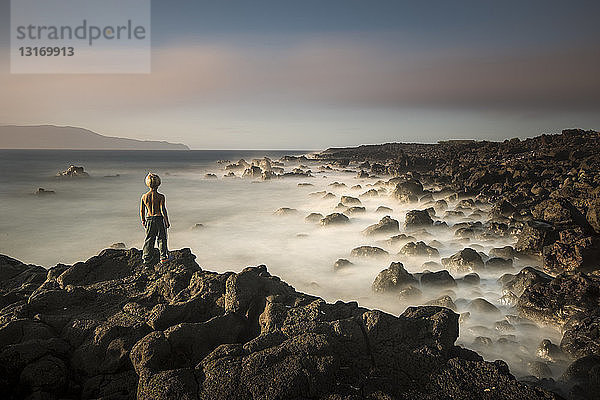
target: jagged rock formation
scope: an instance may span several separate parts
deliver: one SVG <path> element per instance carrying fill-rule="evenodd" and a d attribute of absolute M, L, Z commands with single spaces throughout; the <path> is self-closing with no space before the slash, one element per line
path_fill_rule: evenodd
<path fill-rule="evenodd" d="M 47 271 L 40 267 L 26 265 L 5 256 L 0 257 L 0 294 L 3 307 L 0 313 L 0 390 L 5 398 L 116 399 L 390 399 L 394 398 L 443 399 L 447 398 L 520 399 L 557 399 L 548 391 L 518 382 L 511 376 L 505 362 L 484 362 L 477 354 L 454 345 L 458 332 L 458 315 L 445 308 L 429 306 L 408 308 L 400 317 L 360 307 L 354 302 L 329 304 L 319 298 L 301 293 L 268 272 L 265 266 L 249 267 L 238 273 L 217 273 L 201 270 L 188 248 L 172 252 L 173 258 L 168 264 L 143 269 L 140 251 L 108 249 L 86 261 L 69 266 L 60 264 Z"/>

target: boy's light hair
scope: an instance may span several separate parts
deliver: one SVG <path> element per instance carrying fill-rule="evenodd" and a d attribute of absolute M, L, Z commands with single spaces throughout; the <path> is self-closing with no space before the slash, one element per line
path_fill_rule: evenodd
<path fill-rule="evenodd" d="M 159 176 L 155 174 L 149 172 L 145 179 L 146 186 L 147 186 L 152 189 L 158 188 L 161 184 L 161 180 Z"/>

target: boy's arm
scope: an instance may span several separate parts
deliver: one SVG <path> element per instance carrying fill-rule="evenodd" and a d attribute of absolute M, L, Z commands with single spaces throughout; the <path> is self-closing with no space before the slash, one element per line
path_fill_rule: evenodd
<path fill-rule="evenodd" d="M 170 226 L 166 206 L 166 198 L 163 194 L 161 205 L 161 212 L 163 216 L 166 228 L 169 228 Z"/>
<path fill-rule="evenodd" d="M 140 208 L 140 213 L 141 223 L 144 224 L 145 220 L 145 209 L 144 196 L 141 197 Z"/>

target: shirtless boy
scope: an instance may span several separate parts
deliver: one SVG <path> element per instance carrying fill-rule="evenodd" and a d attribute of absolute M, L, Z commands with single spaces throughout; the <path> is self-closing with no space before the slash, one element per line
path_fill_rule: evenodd
<path fill-rule="evenodd" d="M 140 214 L 142 225 L 144 225 L 146 232 L 146 236 L 143 248 L 143 260 L 146 265 L 150 264 L 152 260 L 152 251 L 154 247 L 155 240 L 158 239 L 158 245 L 161 263 L 165 263 L 168 261 L 167 238 L 167 234 L 166 229 L 170 227 L 169 221 L 167 213 L 165 195 L 158 193 L 157 189 L 161 183 L 159 176 L 150 172 L 145 179 L 146 185 L 151 189 L 141 197 Z"/>

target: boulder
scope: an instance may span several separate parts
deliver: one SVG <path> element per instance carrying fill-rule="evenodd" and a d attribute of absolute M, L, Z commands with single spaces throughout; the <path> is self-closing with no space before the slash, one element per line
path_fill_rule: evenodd
<path fill-rule="evenodd" d="M 586 237 L 576 240 L 557 241 L 550 245 L 544 247 L 542 251 L 544 270 L 550 273 L 557 274 L 567 271 L 575 271 L 592 272 L 600 269 L 600 237 L 595 236 L 591 237 Z"/>
<path fill-rule="evenodd" d="M 485 267 L 486 269 L 495 270 L 503 270 L 512 269 L 513 267 L 513 261 L 512 259 L 508 259 L 497 257 L 493 257 L 485 261 Z"/>
<path fill-rule="evenodd" d="M 361 206 L 352 206 L 354 207 L 349 207 L 345 212 L 346 214 L 351 215 L 364 213 L 366 212 L 366 208 Z"/>
<path fill-rule="evenodd" d="M 397 183 L 393 192 L 392 196 L 401 201 L 402 202 L 414 202 L 418 201 L 418 197 L 423 194 L 423 186 L 418 180 L 412 179 L 408 179 L 403 182 Z"/>
<path fill-rule="evenodd" d="M 552 277 L 532 267 L 524 267 L 518 274 L 514 275 L 507 274 L 500 278 L 500 281 L 503 288 L 511 292 L 518 297 L 522 295 L 526 288 L 537 283 L 546 283 L 551 281 Z"/>
<path fill-rule="evenodd" d="M 434 272 L 425 272 L 421 275 L 420 282 L 423 287 L 447 288 L 456 286 L 456 282 L 452 276 L 445 270 Z"/>
<path fill-rule="evenodd" d="M 318 223 L 324 218 L 322 214 L 313 212 L 306 216 L 304 220 L 308 223 Z"/>
<path fill-rule="evenodd" d="M 84 171 L 84 167 L 71 165 L 69 168 L 64 171 L 62 171 L 58 172 L 56 176 L 59 177 L 69 177 L 67 178 L 76 177 L 89 177 L 88 173 Z"/>
<path fill-rule="evenodd" d="M 353 263 L 346 259 L 339 259 L 334 263 L 333 268 L 335 271 L 339 270 L 344 269 L 352 265 L 353 265 Z"/>
<path fill-rule="evenodd" d="M 553 343 L 548 339 L 543 339 L 538 346 L 536 350 L 536 356 L 541 359 L 554 363 L 561 362 L 565 361 L 567 358 L 566 354 L 564 354 L 560 347 Z"/>
<path fill-rule="evenodd" d="M 592 199 L 588 200 L 586 216 L 587 221 L 597 234 L 600 234 L 600 198 L 595 198 L 597 199 Z"/>
<path fill-rule="evenodd" d="M 372 285 L 373 292 L 378 293 L 386 293 L 397 292 L 401 289 L 411 285 L 417 285 L 418 283 L 416 279 L 409 273 L 405 270 L 403 264 L 399 262 L 392 262 L 389 267 L 378 274 Z"/>
<path fill-rule="evenodd" d="M 451 297 L 447 295 L 443 295 L 443 296 L 437 298 L 433 300 L 427 302 L 426 305 L 443 307 L 456 311 L 456 306 Z"/>
<path fill-rule="evenodd" d="M 512 246 L 503 246 L 505 247 L 497 248 L 492 248 L 489 253 L 490 258 L 491 257 L 498 257 L 506 259 L 514 259 L 517 255 L 518 254 L 514 249 Z"/>
<path fill-rule="evenodd" d="M 341 213 L 333 213 L 326 216 L 320 220 L 320 225 L 323 226 L 328 226 L 341 225 L 346 224 L 350 222 L 349 218 L 345 215 Z"/>
<path fill-rule="evenodd" d="M 361 258 L 383 258 L 389 256 L 388 252 L 378 247 L 370 246 L 360 246 L 355 248 L 351 252 L 351 256 Z"/>
<path fill-rule="evenodd" d="M 537 221 L 527 221 L 525 224 L 521 232 L 519 233 L 517 242 L 515 248 L 518 252 L 529 255 L 540 256 L 542 255 L 542 251 L 544 247 L 552 243 L 556 238 L 553 226 L 548 224 Z"/>
<path fill-rule="evenodd" d="M 560 344 L 560 349 L 567 354 L 573 359 L 575 359 L 594 354 L 600 356 L 600 315 L 589 315 L 577 320 L 565 331 Z"/>
<path fill-rule="evenodd" d="M 373 236 L 385 234 L 395 233 L 399 231 L 399 225 L 398 221 L 388 216 L 385 216 L 376 224 L 371 225 L 362 231 L 362 234 L 366 236 Z"/>
<path fill-rule="evenodd" d="M 397 254 L 412 257 L 424 257 L 435 258 L 439 257 L 439 253 L 437 249 L 433 247 L 427 245 L 421 241 L 415 242 L 409 242 L 404 245 L 400 250 L 401 251 Z"/>
<path fill-rule="evenodd" d="M 473 272 L 473 273 L 466 274 L 461 280 L 464 283 L 470 285 L 475 285 L 473 286 L 479 285 L 480 281 L 480 278 L 478 274 Z"/>
<path fill-rule="evenodd" d="M 429 226 L 433 225 L 433 221 L 429 214 L 426 210 L 413 210 L 408 212 L 407 212 L 405 220 L 405 229 L 409 230 L 410 229 L 417 229 L 422 227 Z"/>
<path fill-rule="evenodd" d="M 480 270 L 484 268 L 484 263 L 480 254 L 472 248 L 466 248 L 448 258 L 442 258 L 441 262 L 444 267 L 455 273 L 467 273 Z"/>
<path fill-rule="evenodd" d="M 361 201 L 357 198 L 349 196 L 341 196 L 341 203 L 346 206 L 361 205 Z"/>
<path fill-rule="evenodd" d="M 540 282 L 526 287 L 519 299 L 518 308 L 520 315 L 536 321 L 561 327 L 565 325 L 569 319 L 574 318 L 578 319 L 583 315 L 592 315 L 600 306 L 600 277 L 583 273 L 574 273 L 572 274 L 561 274 L 553 279 Z"/>
<path fill-rule="evenodd" d="M 476 313 L 492 314 L 496 314 L 501 313 L 499 309 L 488 301 L 482 298 L 477 298 L 468 303 L 467 309 L 471 312 Z"/>
<path fill-rule="evenodd" d="M 286 207 L 282 207 L 276 210 L 275 210 L 273 214 L 279 216 L 287 216 L 296 215 L 298 214 L 298 210 L 292 208 Z"/>

